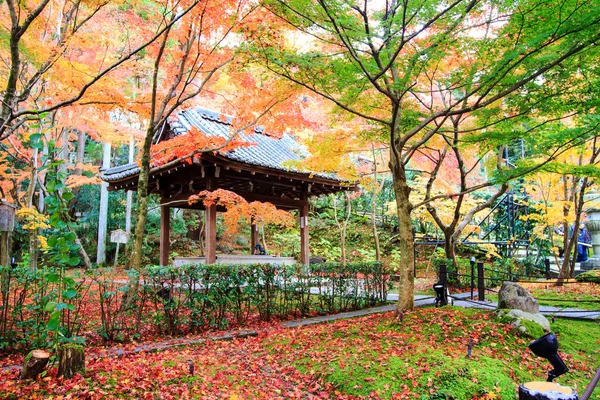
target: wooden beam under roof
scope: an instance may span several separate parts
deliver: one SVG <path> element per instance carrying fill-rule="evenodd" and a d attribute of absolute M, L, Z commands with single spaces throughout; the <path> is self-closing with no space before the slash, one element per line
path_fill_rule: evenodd
<path fill-rule="evenodd" d="M 247 201 L 252 202 L 250 201 L 268 202 L 274 205 L 278 208 L 288 210 L 298 209 L 308 204 L 307 200 L 285 198 L 274 196 L 262 195 L 250 193 L 241 192 L 237 193 Z M 161 199 L 161 205 L 167 205 L 171 207 L 195 209 L 205 209 L 201 201 L 195 204 L 188 204 L 188 198 L 193 194 L 189 193 L 181 194 L 167 198 Z M 217 211 L 225 211 L 225 208 L 221 208 Z"/>

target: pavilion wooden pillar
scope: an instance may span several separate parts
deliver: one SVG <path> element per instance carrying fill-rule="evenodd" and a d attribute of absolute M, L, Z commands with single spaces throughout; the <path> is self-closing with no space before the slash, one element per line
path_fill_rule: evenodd
<path fill-rule="evenodd" d="M 206 207 L 205 212 L 205 260 L 206 264 L 214 264 L 216 261 L 216 205 L 215 204 Z M 207 176 L 206 181 L 207 190 L 212 191 L 215 187 L 215 176 Z"/>
<path fill-rule="evenodd" d="M 170 207 L 166 206 L 161 206 L 160 233 L 160 265 L 165 266 L 170 265 L 170 261 L 169 257 L 170 251 Z"/>
<path fill-rule="evenodd" d="M 258 238 L 258 227 L 254 220 L 253 220 L 251 224 L 251 245 L 250 254 L 254 254 L 254 252 L 255 248 L 259 241 Z"/>
<path fill-rule="evenodd" d="M 308 202 L 300 207 L 299 211 L 300 217 L 300 262 L 305 265 L 309 265 L 309 239 L 308 216 Z M 307 196 L 303 194 L 302 199 L 306 201 Z"/>

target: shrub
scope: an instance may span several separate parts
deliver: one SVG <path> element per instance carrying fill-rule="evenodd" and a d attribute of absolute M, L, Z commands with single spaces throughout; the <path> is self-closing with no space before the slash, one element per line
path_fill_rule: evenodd
<path fill-rule="evenodd" d="M 576 280 L 580 282 L 591 282 L 600 284 L 600 270 L 591 270 L 593 271 L 589 271 L 579 274 L 576 278 Z"/>
<path fill-rule="evenodd" d="M 152 317 L 158 328 L 167 334 L 176 334 L 188 330 L 195 331 L 211 327 L 224 328 L 233 322 L 242 325 L 247 323 L 252 313 L 257 313 L 261 320 L 268 321 L 274 317 L 287 318 L 296 314 L 305 315 L 313 309 L 330 312 L 345 311 L 378 304 L 386 300 L 389 283 L 389 277 L 381 263 L 362 262 L 343 265 L 339 263 L 327 263 L 309 266 L 297 265 L 286 266 L 266 264 L 244 265 L 187 265 L 176 267 L 148 266 L 142 273 L 145 291 L 153 301 Z M 316 299 L 311 294 L 311 288 L 317 292 Z"/>

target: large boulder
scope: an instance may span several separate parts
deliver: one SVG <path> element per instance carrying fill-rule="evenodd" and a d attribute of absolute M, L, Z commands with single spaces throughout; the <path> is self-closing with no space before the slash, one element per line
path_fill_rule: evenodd
<path fill-rule="evenodd" d="M 231 245 L 224 243 L 219 243 L 221 244 L 217 244 L 217 250 L 224 254 L 232 254 L 234 249 L 233 248 Z"/>
<path fill-rule="evenodd" d="M 534 314 L 539 313 L 539 306 L 536 300 L 521 286 L 513 282 L 504 281 L 498 295 L 498 309 L 514 309 L 523 311 L 527 313 Z"/>
<path fill-rule="evenodd" d="M 237 246 L 244 247 L 246 247 L 250 245 L 250 240 L 247 236 L 243 235 L 237 235 L 233 240 L 233 244 Z"/>

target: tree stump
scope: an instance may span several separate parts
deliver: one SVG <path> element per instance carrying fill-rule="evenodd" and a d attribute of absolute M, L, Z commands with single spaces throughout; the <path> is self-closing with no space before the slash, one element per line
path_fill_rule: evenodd
<path fill-rule="evenodd" d="M 548 382 L 534 381 L 532 382 L 526 382 L 519 386 L 519 400 L 578 400 L 579 398 L 575 390 L 569 387 L 563 386 L 553 382 Z"/>
<path fill-rule="evenodd" d="M 51 354 L 43 350 L 33 350 L 26 356 L 22 370 L 20 375 L 21 379 L 32 379 L 42 372 L 48 363 Z"/>
<path fill-rule="evenodd" d="M 58 372 L 58 376 L 63 376 L 66 378 L 71 378 L 77 374 L 85 375 L 85 361 L 84 346 L 73 344 L 64 344 L 57 347 Z"/>

